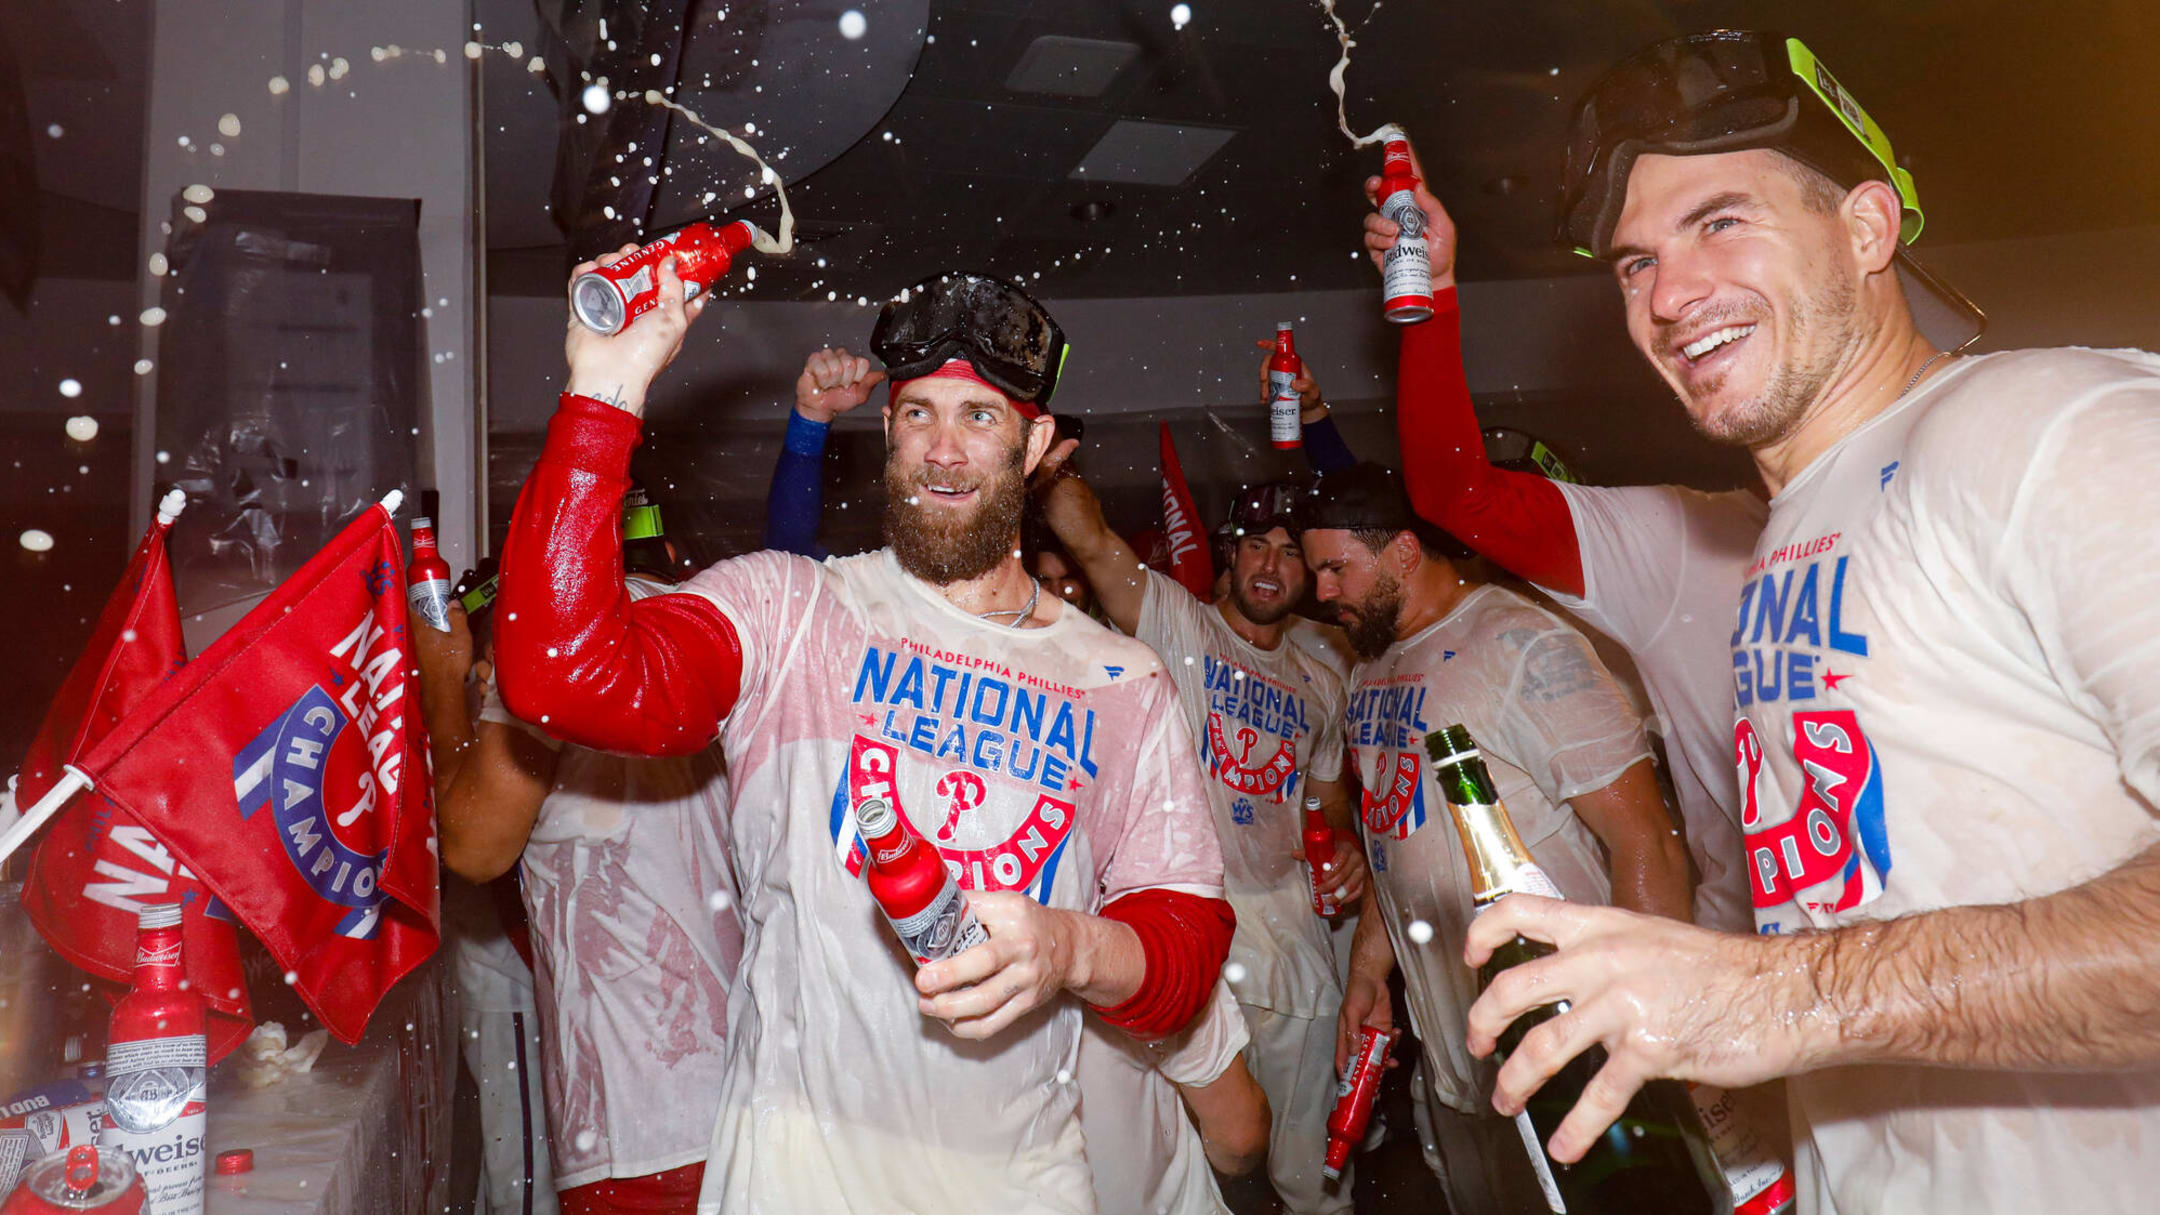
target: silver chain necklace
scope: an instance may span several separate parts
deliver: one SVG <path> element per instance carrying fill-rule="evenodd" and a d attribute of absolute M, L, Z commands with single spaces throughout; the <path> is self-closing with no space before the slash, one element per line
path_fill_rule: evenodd
<path fill-rule="evenodd" d="M 1929 368 L 1937 361 L 1949 355 L 1951 351 L 1938 351 L 1919 367 L 1895 399 L 1901 399 L 1905 395 L 1909 394 Z"/>
<path fill-rule="evenodd" d="M 973 613 L 980 618 L 988 620 L 998 617 L 1011 616 L 1016 617 L 1007 623 L 1007 627 L 1017 628 L 1030 617 L 1038 603 L 1042 584 L 1031 578 L 1031 594 L 1026 604 L 1020 608 Z"/>

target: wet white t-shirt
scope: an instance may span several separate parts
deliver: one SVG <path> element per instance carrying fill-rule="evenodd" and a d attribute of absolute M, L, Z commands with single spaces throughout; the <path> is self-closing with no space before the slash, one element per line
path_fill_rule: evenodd
<path fill-rule="evenodd" d="M 1230 955 L 1233 990 L 1241 1003 L 1307 1019 L 1332 1014 L 1342 1000 L 1325 920 L 1315 914 L 1302 855 L 1302 808 L 1307 780 L 1333 782 L 1342 777 L 1342 685 L 1325 665 L 1286 639 L 1264 651 L 1236 634 L 1215 605 L 1201 603 L 1172 579 L 1149 571 L 1136 637 L 1154 649 L 1167 667 L 1196 740 L 1224 859 L 1226 894 L 1238 917 Z"/>
<path fill-rule="evenodd" d="M 711 749 L 691 757 L 631 758 L 558 743 L 540 729 L 511 717 L 492 684 L 479 719 L 520 728 L 558 751 L 555 777 L 518 864 L 530 923 L 544 1048 L 543 1075 L 556 1187 L 659 1173 L 706 1158 L 725 1063 L 728 990 L 743 949 L 727 846 L 728 785 L 719 755 Z M 630 594 L 641 599 L 655 588 L 631 579 Z"/>
<path fill-rule="evenodd" d="M 1188 1030 L 1161 1043 L 1144 1044 L 1089 1017 L 1083 1033 L 1079 1069 L 1083 1124 L 1099 1210 L 1105 1215 L 1228 1215 L 1200 1134 L 1180 1096 L 1178 1085 L 1202 1087 L 1220 1078 L 1250 1040 L 1245 1018 L 1226 982 L 1219 981 L 1207 1007 Z"/>
<path fill-rule="evenodd" d="M 2097 877 L 2160 841 L 2160 528 L 2160 357 L 2059 348 L 1962 359 L 1813 462 L 1776 498 L 1739 604 L 1730 646 L 1743 718 L 1738 736 L 1751 883 L 1763 932 L 1781 932 L 2046 895 Z M 1950 1213 L 2149 1210 L 2160 1187 L 2160 1068 L 2120 1068 L 2074 1075 L 1878 1065 L 1833 1069 L 1792 1079 L 1803 1209 Z"/>
<path fill-rule="evenodd" d="M 699 1210 L 731 1215 L 919 1211 L 948 1215 L 1093 1211 L 1073 1078 L 1083 1008 L 1061 996 L 987 1042 L 964 1041 L 918 1010 L 913 966 L 867 892 L 853 806 L 867 795 L 885 796 L 920 836 L 937 846 L 965 890 L 1016 890 L 1052 907 L 1087 913 L 1128 892 L 1155 887 L 1220 897 L 1223 868 L 1194 751 L 1170 682 L 1153 652 L 1064 607 L 1047 628 L 1014 629 L 964 613 L 882 551 L 821 562 L 769 551 L 718 563 L 685 584 L 725 612 L 743 645 L 739 696 L 721 734 L 734 794 L 732 847 L 741 890 L 745 951 L 728 1027 L 730 1054 Z"/>
<path fill-rule="evenodd" d="M 1732 748 L 1733 680 L 1725 641 L 1740 588 L 1768 509 L 1761 499 L 1743 490 L 1712 494 L 1674 486 L 1594 487 L 1555 482 L 1571 510 L 1586 592 L 1580 597 L 1554 593 L 1554 601 L 1630 650 L 1653 709 L 1662 723 L 1668 768 L 1698 874 L 1694 906 L 1696 923 L 1729 931 L 1749 931 L 1754 925 L 1741 843 L 1740 806 Z"/>
<path fill-rule="evenodd" d="M 1294 616 L 1286 633 L 1288 639 L 1308 654 L 1318 659 L 1346 683 L 1355 660 L 1343 631 L 1338 627 L 1299 616 Z"/>
<path fill-rule="evenodd" d="M 1476 996 L 1475 977 L 1460 959 L 1473 902 L 1470 875 L 1452 819 L 1425 752 L 1424 734 L 1458 723 L 1468 726 L 1518 832 L 1539 864 L 1572 902 L 1610 903 L 1610 878 L 1601 843 L 1565 802 L 1603 788 L 1650 754 L 1639 717 L 1583 637 L 1550 613 L 1501 588 L 1483 585 L 1468 592 L 1448 615 L 1355 669 L 1347 713 L 1346 740 L 1363 785 L 1361 824 L 1379 903 L 1403 978 L 1413 1024 L 1425 1048 L 1429 1079 L 1441 1100 L 1466 1113 L 1489 1109 L 1490 1067 L 1471 1059 L 1464 1045 L 1467 1010 Z"/>

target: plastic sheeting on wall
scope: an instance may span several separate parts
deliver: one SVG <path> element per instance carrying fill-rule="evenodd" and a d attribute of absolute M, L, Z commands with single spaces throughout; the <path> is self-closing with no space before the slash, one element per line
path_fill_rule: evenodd
<path fill-rule="evenodd" d="M 415 479 L 418 428 L 428 406 L 417 201 L 222 190 L 201 206 L 176 198 L 158 349 L 155 481 L 184 488 L 192 504 L 173 534 L 173 563 L 183 612 L 202 613 L 258 597 L 299 567 L 350 518 L 393 488 L 410 490 Z"/>

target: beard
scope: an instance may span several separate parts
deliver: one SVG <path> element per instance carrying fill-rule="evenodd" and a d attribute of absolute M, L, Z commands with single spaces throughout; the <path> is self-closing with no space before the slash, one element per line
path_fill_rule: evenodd
<path fill-rule="evenodd" d="M 1855 286 L 1844 278 L 1831 274 L 1810 294 L 1795 299 L 1787 334 L 1788 348 L 1806 353 L 1813 345 L 1816 354 L 1811 362 L 1782 362 L 1773 367 L 1759 395 L 1706 417 L 1687 409 L 1695 429 L 1712 441 L 1754 449 L 1786 438 L 1796 429 L 1834 375 L 1845 354 L 1858 344 Z M 1698 316 L 1690 324 L 1706 323 Z M 1819 345 L 1810 341 L 1820 333 Z"/>
<path fill-rule="evenodd" d="M 1362 603 L 1342 606 L 1338 609 L 1338 621 L 1352 650 L 1362 661 L 1373 661 L 1384 655 L 1395 640 L 1396 623 L 1399 617 L 1403 598 L 1400 583 L 1392 574 L 1383 571 L 1377 575 L 1377 581 Z"/>
<path fill-rule="evenodd" d="M 964 512 L 935 504 L 926 485 L 932 470 L 904 471 L 889 457 L 885 473 L 886 502 L 883 526 L 884 537 L 904 571 L 939 587 L 984 576 L 1013 554 L 1025 503 L 1024 444 L 1014 444 L 1005 466 L 972 485 L 982 495 L 973 509 Z"/>

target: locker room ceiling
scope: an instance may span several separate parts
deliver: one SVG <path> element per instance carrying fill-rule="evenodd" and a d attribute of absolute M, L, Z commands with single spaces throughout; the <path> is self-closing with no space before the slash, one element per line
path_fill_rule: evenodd
<path fill-rule="evenodd" d="M 794 264 L 763 267 L 752 298 L 877 297 L 947 265 L 967 264 L 1039 282 L 1044 295 L 1118 297 L 1368 287 L 1371 273 L 1352 256 L 1375 147 L 1355 152 L 1335 129 L 1326 77 L 1339 52 L 1317 0 L 1189 0 L 1190 23 L 1176 30 L 1169 0 L 692 0 L 678 96 L 721 126 L 756 122 L 760 148 L 791 150 L 781 166 L 809 243 Z M 1556 142 L 1570 102 L 1617 55 L 1667 33 L 1721 26 L 1783 26 L 1808 41 L 1885 125 L 1918 181 L 1930 223 L 1925 246 L 2160 223 L 2160 83 L 2147 62 L 2160 37 L 2160 9 L 2139 0 L 2084 0 L 2042 6 L 2008 0 L 1819 0 L 1802 8 L 1759 0 L 1387 0 L 1341 0 L 1359 41 L 1348 76 L 1353 127 L 1394 119 L 1408 127 L 1462 231 L 1462 276 L 1491 280 L 1589 271 L 1549 241 Z M 23 73 L 32 131 L 54 124 L 95 137 L 33 140 L 49 223 L 118 222 L 138 210 L 149 0 L 9 1 L 0 22 Z M 547 214 L 559 108 L 539 79 L 502 55 L 488 57 L 485 106 L 491 289 L 526 294 L 558 291 L 567 247 Z M 748 163 L 694 145 L 697 132 L 676 121 L 651 222 L 670 226 L 698 215 L 704 188 L 740 200 Z M 534 0 L 476 0 L 486 35 L 538 45 Z M 1076 80 L 1094 72 L 1098 95 L 1029 91 L 1029 80 Z M 111 276 L 134 275 L 129 242 L 112 240 Z M 849 43 L 837 27 L 850 7 L 866 15 L 864 37 Z M 1176 184 L 1104 180 L 1150 167 Z M 775 210 L 762 196 L 738 213 L 769 221 Z"/>

